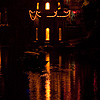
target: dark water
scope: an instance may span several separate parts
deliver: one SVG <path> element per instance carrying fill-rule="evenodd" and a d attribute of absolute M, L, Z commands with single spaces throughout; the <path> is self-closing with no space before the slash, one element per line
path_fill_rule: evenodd
<path fill-rule="evenodd" d="M 13 81 L 13 85 L 11 85 L 10 89 L 7 87 L 7 83 L 5 83 L 2 77 L 2 81 L 0 78 L 0 85 L 1 90 L 0 91 L 0 95 L 2 98 L 2 100 L 100 100 L 100 81 L 99 66 L 100 68 L 99 58 L 94 58 L 92 55 L 82 51 L 82 53 L 77 52 L 71 53 L 65 50 L 65 51 L 58 52 L 57 50 L 51 50 L 45 52 L 45 61 L 49 61 L 48 62 L 45 66 L 46 70 L 43 70 L 41 75 L 40 71 L 39 73 L 38 71 L 34 72 L 31 71 L 27 72 L 23 72 L 22 74 L 18 74 L 17 78 L 14 79 L 10 82 L 12 83 Z M 14 84 L 14 80 L 16 84 L 15 86 Z M 10 91 L 11 93 L 6 93 Z M 7 91 L 5 90 L 8 89 L 9 91 Z M 11 96 L 11 97 L 9 96 L 10 94 Z M 10 98 L 12 99 L 7 99 Z"/>

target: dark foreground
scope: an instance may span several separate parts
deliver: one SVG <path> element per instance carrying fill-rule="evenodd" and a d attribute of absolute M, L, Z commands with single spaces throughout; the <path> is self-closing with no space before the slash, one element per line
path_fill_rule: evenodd
<path fill-rule="evenodd" d="M 99 50 L 95 49 L 81 50 L 73 50 L 72 52 L 69 50 L 58 50 L 53 49 L 45 51 L 45 58 L 44 56 L 45 61 L 49 61 L 48 62 L 45 66 L 45 69 L 41 70 L 41 72 L 37 70 L 35 72 L 31 71 L 24 71 L 20 65 L 18 64 L 17 63 L 17 68 L 13 68 L 13 70 L 10 69 L 10 73 L 6 73 L 4 72 L 0 74 L 0 100 L 100 100 L 100 73 L 99 75 L 100 59 Z"/>

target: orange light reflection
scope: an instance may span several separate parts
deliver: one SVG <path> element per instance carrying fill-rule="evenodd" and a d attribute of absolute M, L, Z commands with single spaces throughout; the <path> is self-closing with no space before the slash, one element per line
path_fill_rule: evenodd
<path fill-rule="evenodd" d="M 76 74 L 75 62 L 72 67 L 73 67 L 73 72 L 72 70 L 73 76 L 73 83 L 75 87 Z"/>
<path fill-rule="evenodd" d="M 45 66 L 48 73 L 50 73 L 50 54 L 48 52 L 46 55 L 46 61 L 48 61 L 48 62 Z"/>
<path fill-rule="evenodd" d="M 30 100 L 40 100 L 40 91 L 41 83 L 40 85 L 41 81 L 41 80 L 39 76 L 41 76 L 37 73 L 32 73 L 31 70 L 28 74 L 30 75 L 28 75 L 29 83 L 29 94 Z"/>
<path fill-rule="evenodd" d="M 61 78 L 60 80 L 61 77 L 61 73 L 59 73 L 57 77 L 58 83 L 58 97 L 57 95 L 58 99 L 56 100 L 61 100 Z"/>
<path fill-rule="evenodd" d="M 64 84 L 63 82 L 64 86 L 64 100 L 71 100 L 71 79 L 70 74 L 71 74 L 69 70 L 68 72 L 63 74 L 63 80 Z"/>
<path fill-rule="evenodd" d="M 50 100 L 50 79 L 51 78 L 47 77 L 45 83 L 46 94 L 45 97 L 46 95 L 46 100 Z"/>
<path fill-rule="evenodd" d="M 45 58 L 47 59 L 45 60 L 49 62 L 45 65 L 47 72 L 47 74 L 45 84 L 46 93 L 45 97 L 46 95 L 46 100 L 50 100 L 50 55 L 51 54 L 47 53 Z"/>

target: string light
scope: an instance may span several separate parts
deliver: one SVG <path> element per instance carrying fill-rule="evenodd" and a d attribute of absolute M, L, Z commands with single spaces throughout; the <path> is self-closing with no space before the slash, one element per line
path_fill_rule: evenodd
<path fill-rule="evenodd" d="M 32 14 L 36 12 L 34 11 L 33 13 L 30 9 L 29 11 L 29 14 L 32 21 L 33 19 L 33 22 L 36 18 L 36 13 L 34 17 Z"/>
<path fill-rule="evenodd" d="M 73 11 L 74 14 L 76 14 L 76 11 Z"/>
<path fill-rule="evenodd" d="M 41 16 L 37 14 L 41 12 L 37 11 L 36 11 L 36 16 L 41 17 Z"/>
<path fill-rule="evenodd" d="M 59 17 L 68 17 L 69 15 L 69 14 L 65 16 L 56 16 Z"/>
<path fill-rule="evenodd" d="M 32 12 L 30 9 L 29 11 L 29 14 L 32 21 L 33 19 L 33 22 L 36 18 L 37 17 L 42 17 L 38 14 L 41 12 L 37 11 Z M 45 16 L 48 17 L 66 17 L 70 16 L 70 10 L 66 11 L 62 11 L 66 14 L 65 16 L 61 16 L 57 15 L 58 13 L 58 11 L 54 11 L 54 15 L 52 16 Z M 36 14 L 34 16 L 31 14 Z"/>
<path fill-rule="evenodd" d="M 41 16 L 37 14 L 41 12 L 37 11 L 32 12 L 30 9 L 29 11 L 29 14 L 32 21 L 33 19 L 33 22 L 36 18 L 37 17 L 41 17 Z M 31 15 L 34 13 L 35 13 L 35 16 Z"/>
<path fill-rule="evenodd" d="M 51 16 L 45 16 L 48 17 L 56 17 L 57 15 L 57 11 L 54 11 L 55 15 Z"/>

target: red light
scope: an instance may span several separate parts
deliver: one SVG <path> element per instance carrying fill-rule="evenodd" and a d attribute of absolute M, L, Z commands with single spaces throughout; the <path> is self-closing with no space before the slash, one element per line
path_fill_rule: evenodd
<path fill-rule="evenodd" d="M 76 11 L 73 11 L 74 14 L 76 14 Z"/>

